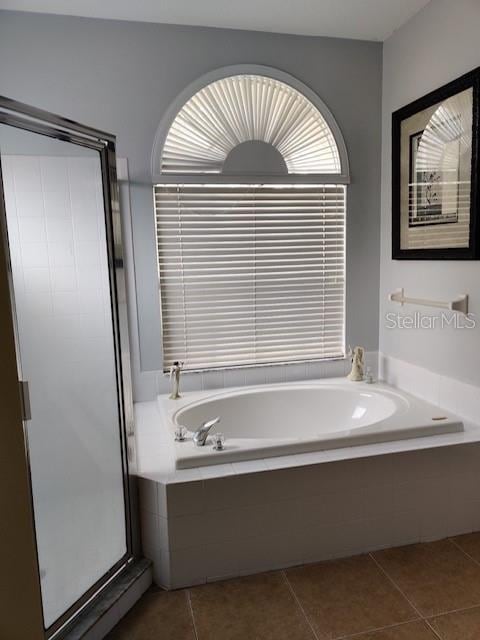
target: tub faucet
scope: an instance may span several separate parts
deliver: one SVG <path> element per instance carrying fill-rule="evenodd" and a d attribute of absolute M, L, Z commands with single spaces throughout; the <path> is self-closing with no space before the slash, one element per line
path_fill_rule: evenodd
<path fill-rule="evenodd" d="M 215 418 L 205 422 L 197 429 L 194 432 L 193 438 L 193 442 L 198 446 L 205 446 L 210 429 L 220 422 L 220 416 Z"/>
<path fill-rule="evenodd" d="M 180 380 L 181 371 L 183 366 L 183 362 L 174 361 L 170 369 L 170 378 L 172 381 L 172 390 L 169 398 L 174 400 L 180 398 L 179 390 Z"/>

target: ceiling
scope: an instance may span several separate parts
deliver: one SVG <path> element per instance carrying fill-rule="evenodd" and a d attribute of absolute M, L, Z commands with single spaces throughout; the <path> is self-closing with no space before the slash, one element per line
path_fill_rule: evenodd
<path fill-rule="evenodd" d="M 0 0 L 0 9 L 4 9 L 99 18 L 254 30 L 261 31 L 383 41 L 429 2 L 429 0 L 240 0 L 123 0 Z"/>

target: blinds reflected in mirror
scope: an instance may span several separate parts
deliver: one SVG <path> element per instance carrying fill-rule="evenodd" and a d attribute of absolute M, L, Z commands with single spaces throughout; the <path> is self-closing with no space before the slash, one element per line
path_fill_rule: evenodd
<path fill-rule="evenodd" d="M 158 185 L 154 187 L 163 335 L 164 370 L 168 370 L 174 360 L 182 360 L 186 370 L 191 370 L 334 358 L 344 356 L 345 272 L 345 209 L 346 191 L 343 185 L 177 185 Z"/>
<path fill-rule="evenodd" d="M 409 134 L 409 149 L 405 148 L 403 154 L 404 171 L 409 170 L 408 193 L 408 218 L 404 215 L 402 230 L 403 236 L 403 247 L 408 249 L 449 248 L 465 248 L 469 246 L 470 230 L 472 140 L 473 92 L 470 88 L 440 102 L 421 116 L 416 114 L 404 122 L 404 132 Z"/>

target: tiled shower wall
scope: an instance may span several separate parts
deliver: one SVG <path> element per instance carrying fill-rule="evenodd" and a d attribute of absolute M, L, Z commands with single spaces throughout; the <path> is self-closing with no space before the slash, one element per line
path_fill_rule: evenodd
<path fill-rule="evenodd" d="M 119 451 L 118 415 L 107 262 L 102 182 L 98 155 L 87 156 L 80 149 L 79 156 L 1 155 L 22 372 L 29 382 L 32 419 L 27 423 L 41 583 L 46 623 L 50 624 L 108 570 L 126 550 L 121 459 L 112 452 Z M 85 533 L 94 522 L 97 536 L 89 538 Z"/>
<path fill-rule="evenodd" d="M 105 386 L 98 383 L 102 376 L 92 376 L 91 372 L 106 369 L 104 362 L 112 362 L 113 347 L 106 259 L 104 214 L 100 165 L 97 157 L 3 155 L 2 161 L 10 250 L 13 269 L 17 315 L 21 336 L 21 356 L 25 368 L 42 371 L 44 376 L 57 379 L 59 365 L 64 367 L 63 375 L 67 378 L 65 388 L 52 389 L 52 398 L 34 398 L 42 411 L 64 412 L 66 418 L 71 410 L 71 379 L 77 379 L 81 384 L 77 391 L 89 399 L 88 411 L 94 411 L 92 418 L 103 424 L 111 412 L 112 398 L 108 395 L 110 379 L 105 380 Z M 84 356 L 86 344 L 89 348 L 88 359 Z"/>

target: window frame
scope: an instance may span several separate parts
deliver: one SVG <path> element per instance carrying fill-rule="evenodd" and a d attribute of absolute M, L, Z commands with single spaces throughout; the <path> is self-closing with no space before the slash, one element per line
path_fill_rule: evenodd
<path fill-rule="evenodd" d="M 293 76 L 280 70 L 264 65 L 242 64 L 220 68 L 205 74 L 188 85 L 172 102 L 161 120 L 156 132 L 151 157 L 151 174 L 153 184 L 185 183 L 212 182 L 231 182 L 232 177 L 218 174 L 161 173 L 162 157 L 164 144 L 170 128 L 178 113 L 188 100 L 210 83 L 235 75 L 261 75 L 284 83 L 295 89 L 311 102 L 318 110 L 325 120 L 330 129 L 337 146 L 341 169 L 340 173 L 318 174 L 287 174 L 292 181 L 308 184 L 322 183 L 331 184 L 350 184 L 350 172 L 348 154 L 345 142 L 339 126 L 333 114 L 323 100 L 311 89 L 305 84 Z M 266 184 L 274 184 L 283 181 L 285 176 L 253 175 L 235 176 L 235 183 L 256 183 L 260 181 Z"/>
<path fill-rule="evenodd" d="M 346 355 L 346 300 L 347 278 L 346 268 L 347 236 L 348 187 L 350 181 L 350 173 L 347 149 L 342 133 L 332 113 L 320 97 L 305 84 L 289 74 L 272 67 L 248 64 L 249 65 L 235 65 L 214 70 L 200 77 L 185 88 L 170 105 L 161 121 L 156 133 L 151 158 L 151 167 L 155 228 L 156 257 L 159 280 L 160 325 L 162 346 L 162 368 L 166 374 L 170 370 L 165 367 L 165 359 L 163 351 L 164 339 L 164 328 L 160 281 L 161 276 L 158 257 L 158 241 L 156 221 L 155 187 L 175 184 L 180 185 L 222 185 L 273 185 L 277 184 L 292 185 L 329 185 L 344 186 L 344 245 L 343 267 L 344 271 L 343 294 L 343 332 L 342 339 L 343 353 L 337 357 L 322 357 L 291 359 L 282 361 L 251 363 L 243 363 L 195 368 L 187 368 L 188 372 L 226 371 L 226 370 L 313 363 L 322 363 L 344 359 Z M 229 77 L 242 74 L 264 76 L 284 83 L 295 89 L 305 97 L 317 108 L 329 127 L 336 144 L 341 168 L 340 173 L 331 173 L 325 174 L 311 173 L 276 175 L 243 174 L 233 176 L 220 173 L 161 173 L 163 148 L 170 128 L 178 113 L 189 99 L 210 83 Z"/>

